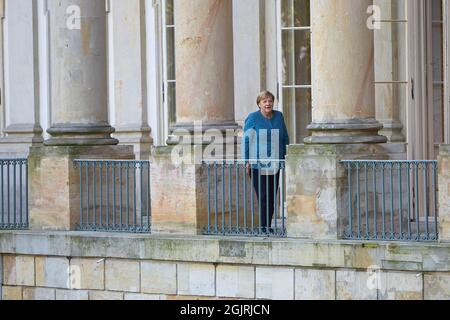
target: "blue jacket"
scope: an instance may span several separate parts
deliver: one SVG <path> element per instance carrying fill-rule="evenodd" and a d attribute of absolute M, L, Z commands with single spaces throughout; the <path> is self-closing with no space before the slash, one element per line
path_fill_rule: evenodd
<path fill-rule="evenodd" d="M 272 119 L 265 118 L 259 110 L 250 114 L 245 121 L 244 132 L 242 147 L 243 159 L 246 160 L 285 160 L 287 145 L 289 145 L 289 138 L 283 115 L 281 112 L 274 110 Z M 252 166 L 252 168 L 257 168 L 257 166 Z"/>

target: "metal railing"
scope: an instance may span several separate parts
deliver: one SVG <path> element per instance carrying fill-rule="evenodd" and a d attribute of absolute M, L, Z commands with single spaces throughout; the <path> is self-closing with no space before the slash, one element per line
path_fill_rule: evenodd
<path fill-rule="evenodd" d="M 250 161 L 252 167 L 247 174 L 246 168 L 247 162 L 239 160 L 219 160 L 203 161 L 203 166 L 206 171 L 207 179 L 206 195 L 207 199 L 207 225 L 204 229 L 204 235 L 231 235 L 275 237 L 286 237 L 285 192 L 285 161 Z"/>
<path fill-rule="evenodd" d="M 28 205 L 28 159 L 0 159 L 0 197 L 1 201 L 0 220 L 0 230 L 15 230 L 28 229 L 29 224 Z"/>
<path fill-rule="evenodd" d="M 369 161 L 341 161 L 346 166 L 348 185 L 346 191 L 348 214 L 343 220 L 345 230 L 343 235 L 345 239 L 368 240 L 404 241 L 438 241 L 438 214 L 437 161 Z"/>
<path fill-rule="evenodd" d="M 74 164 L 79 170 L 79 184 L 80 212 L 77 230 L 84 231 L 105 231 L 118 232 L 149 233 L 151 229 L 150 167 L 150 161 L 106 160 L 75 160 Z"/>

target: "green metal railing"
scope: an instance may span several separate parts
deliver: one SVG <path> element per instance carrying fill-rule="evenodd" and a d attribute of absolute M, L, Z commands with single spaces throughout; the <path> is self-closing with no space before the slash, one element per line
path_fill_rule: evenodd
<path fill-rule="evenodd" d="M 0 218 L 0 230 L 17 230 L 28 229 L 29 224 L 28 207 L 28 159 L 0 159 L 0 197 L 1 201 Z"/>
<path fill-rule="evenodd" d="M 150 169 L 150 161 L 104 160 L 75 160 L 74 164 L 79 170 L 79 190 L 80 212 L 77 230 L 84 231 L 105 231 L 116 232 L 149 233 L 151 229 Z"/>
<path fill-rule="evenodd" d="M 361 161 L 342 161 L 347 173 L 347 200 L 348 216 L 343 218 L 344 230 L 343 235 L 344 239 L 394 241 L 438 241 L 438 214 L 437 161 L 385 161 L 363 160 Z"/>
<path fill-rule="evenodd" d="M 286 237 L 285 196 L 285 161 L 249 161 L 212 160 L 203 162 L 203 167 L 207 176 L 206 196 L 207 200 L 207 224 L 204 230 L 204 235 L 222 235 L 227 236 L 231 235 L 275 237 Z M 246 168 L 247 164 L 252 165 L 248 172 Z"/>

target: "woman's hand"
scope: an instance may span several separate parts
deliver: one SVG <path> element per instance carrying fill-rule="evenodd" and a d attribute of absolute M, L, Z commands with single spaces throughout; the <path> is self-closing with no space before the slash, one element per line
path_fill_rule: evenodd
<path fill-rule="evenodd" d="M 250 175 L 250 165 L 248 162 L 246 165 L 246 172 L 249 177 Z"/>

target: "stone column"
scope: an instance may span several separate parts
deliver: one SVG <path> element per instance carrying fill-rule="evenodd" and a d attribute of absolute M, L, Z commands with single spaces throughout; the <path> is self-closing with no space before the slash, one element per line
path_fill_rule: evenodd
<path fill-rule="evenodd" d="M 439 240 L 442 242 L 450 242 L 450 145 L 441 145 L 440 150 L 440 154 L 438 158 L 438 166 L 439 170 L 438 177 L 439 201 Z"/>
<path fill-rule="evenodd" d="M 50 69 L 50 96 L 52 120 L 52 126 L 48 131 L 52 137 L 43 146 L 30 148 L 29 170 L 30 194 L 29 198 L 30 214 L 30 227 L 34 230 L 74 230 L 79 222 L 80 204 L 80 172 L 74 165 L 74 159 L 134 159 L 133 148 L 129 146 L 117 146 L 118 141 L 110 136 L 114 130 L 108 123 L 107 92 L 107 55 L 106 4 L 105 0 L 48 0 L 49 29 Z"/>
<path fill-rule="evenodd" d="M 313 135 L 305 139 L 305 145 L 289 146 L 287 158 L 287 236 L 311 239 L 335 240 L 341 238 L 347 210 L 348 189 L 345 168 L 339 161 L 357 159 L 386 159 L 387 155 L 384 143 L 388 140 L 377 133 L 383 126 L 375 120 L 374 47 L 374 32 L 368 28 L 366 23 L 368 18 L 367 9 L 372 4 L 371 0 L 356 1 L 352 0 L 315 0 L 311 2 L 312 40 L 312 61 L 313 122 L 309 127 Z"/>
<path fill-rule="evenodd" d="M 326 0 L 311 1 L 312 25 L 312 67 L 313 123 L 309 126 L 312 136 L 305 139 L 305 143 L 312 144 L 332 143 L 336 144 L 359 143 L 382 143 L 387 141 L 386 137 L 378 135 L 378 131 L 383 127 L 375 118 L 374 54 L 374 33 L 366 26 L 369 16 L 366 12 L 369 6 L 373 4 L 373 0 L 363 0 L 359 1 L 343 0 L 330 1 Z"/>
<path fill-rule="evenodd" d="M 406 105 L 406 88 L 407 84 L 399 83 L 399 81 L 407 81 L 405 54 L 406 46 L 406 22 L 386 22 L 381 24 L 381 29 L 374 30 L 375 42 L 375 79 L 377 83 L 375 87 L 376 119 L 383 124 L 383 128 L 380 133 L 386 136 L 391 143 L 400 142 L 405 142 L 405 137 L 402 132 L 403 126 L 400 120 L 400 109 L 401 105 Z M 381 19 L 385 20 L 406 19 L 405 5 L 403 1 L 379 0 L 374 0 L 374 5 L 378 6 L 381 10 Z"/>
<path fill-rule="evenodd" d="M 23 157 L 27 155 L 30 145 L 43 142 L 42 131 L 39 121 L 39 81 L 38 48 L 37 1 L 18 0 L 5 2 L 1 1 L 0 5 L 4 19 L 4 28 L 2 32 L 2 42 L 3 68 L 2 79 L 6 85 L 2 86 L 1 99 L 4 112 L 2 112 L 3 120 L 3 136 L 0 140 L 0 152 L 10 157 Z"/>
<path fill-rule="evenodd" d="M 51 104 L 52 124 L 48 132 L 52 137 L 44 143 L 49 146 L 70 145 L 114 145 L 119 142 L 110 136 L 114 129 L 108 124 L 107 91 L 107 56 L 106 5 L 104 0 L 48 0 L 48 7 L 50 18 L 50 70 L 51 88 L 50 96 Z M 78 8 L 81 15 L 80 29 L 75 25 L 77 10 L 67 13 L 69 7 Z"/>
<path fill-rule="evenodd" d="M 207 177 L 200 161 L 207 144 L 212 142 L 206 137 L 185 142 L 184 138 L 191 137 L 195 130 L 198 135 L 212 129 L 208 134 L 222 137 L 226 130 L 234 130 L 239 128 L 234 119 L 233 45 L 232 0 L 176 0 L 174 9 L 175 19 L 176 93 L 176 123 L 171 129 L 172 133 L 168 140 L 170 146 L 179 143 L 191 146 L 183 150 L 184 162 L 180 164 L 173 160 L 179 146 L 173 146 L 157 148 L 154 153 L 151 179 L 154 198 L 152 209 L 152 230 L 156 232 L 192 234 L 200 233 L 206 225 L 207 217 L 207 210 L 205 198 Z M 232 139 L 219 144 L 215 141 L 213 145 L 219 147 L 215 155 L 223 158 L 225 153 L 235 156 L 236 151 L 230 152 L 228 146 L 236 150 L 236 138 L 234 135 Z M 193 126 L 201 124 L 201 129 Z M 187 149 L 188 155 L 184 154 Z"/>
<path fill-rule="evenodd" d="M 110 27 L 113 35 L 112 46 L 113 81 L 114 85 L 114 99 L 111 103 L 114 114 L 114 126 L 116 130 L 114 136 L 123 144 L 133 145 L 138 159 L 149 159 L 152 142 L 150 135 L 151 130 L 148 124 L 147 85 L 146 54 L 145 9 L 144 0 L 111 0 L 112 23 Z"/>
<path fill-rule="evenodd" d="M 170 130 L 185 129 L 192 131 L 195 123 L 201 122 L 204 130 L 213 128 L 223 131 L 227 129 L 237 129 L 234 117 L 233 44 L 232 0 L 176 0 L 174 4 L 175 23 L 176 73 L 176 123 Z M 169 142 L 177 141 L 173 136 L 169 138 Z"/>

